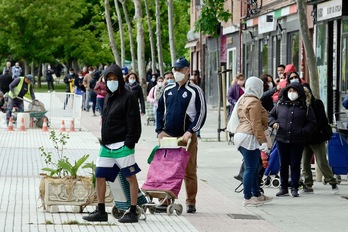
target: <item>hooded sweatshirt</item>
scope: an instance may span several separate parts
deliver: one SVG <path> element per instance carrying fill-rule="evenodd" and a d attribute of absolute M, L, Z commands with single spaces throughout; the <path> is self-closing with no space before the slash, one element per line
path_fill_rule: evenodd
<path fill-rule="evenodd" d="M 245 87 L 245 91 L 244 95 L 240 98 L 236 104 L 235 108 L 237 111 L 237 115 L 239 120 L 239 124 L 236 130 L 235 141 L 236 147 L 242 146 L 247 149 L 252 150 L 258 149 L 261 144 L 267 142 L 264 132 L 267 128 L 267 120 L 268 122 L 267 112 L 262 106 L 260 99 L 263 93 L 263 81 L 256 77 L 249 77 L 246 81 Z"/>
<path fill-rule="evenodd" d="M 112 92 L 107 88 L 108 93 L 105 100 L 102 118 L 101 138 L 101 142 L 103 145 L 107 145 L 119 142 L 124 142 L 125 145 L 130 148 L 133 149 L 135 145 L 138 141 L 140 137 L 141 133 L 141 122 L 140 117 L 139 106 L 138 102 L 136 98 L 131 92 L 126 90 L 124 82 L 121 68 L 113 63 L 106 71 L 105 74 L 105 79 L 107 84 L 110 72 L 116 74 L 119 83 L 118 88 L 115 92 Z"/>

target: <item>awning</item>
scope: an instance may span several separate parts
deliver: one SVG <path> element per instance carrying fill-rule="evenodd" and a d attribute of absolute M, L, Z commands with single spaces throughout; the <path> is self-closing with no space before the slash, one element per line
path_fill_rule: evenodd
<path fill-rule="evenodd" d="M 196 40 L 188 42 L 185 46 L 185 48 L 189 48 L 194 47 L 197 45 L 198 41 L 199 40 Z"/>

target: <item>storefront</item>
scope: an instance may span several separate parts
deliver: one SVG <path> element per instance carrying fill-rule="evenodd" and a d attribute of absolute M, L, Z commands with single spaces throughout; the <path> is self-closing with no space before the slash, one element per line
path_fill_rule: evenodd
<path fill-rule="evenodd" d="M 344 17 L 348 15 L 348 2 L 341 0 L 332 0 L 320 3 L 316 5 L 316 25 L 315 29 L 317 64 L 318 65 L 319 77 L 320 97 L 324 104 L 331 122 L 332 121 L 334 113 L 343 111 L 341 103 L 344 96 L 348 89 L 347 71 L 348 67 L 347 64 L 348 56 L 347 52 L 348 40 L 348 20 Z"/>

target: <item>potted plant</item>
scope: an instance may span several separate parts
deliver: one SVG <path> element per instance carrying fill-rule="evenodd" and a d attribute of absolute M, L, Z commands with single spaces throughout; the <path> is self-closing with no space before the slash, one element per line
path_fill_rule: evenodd
<path fill-rule="evenodd" d="M 64 149 L 70 136 L 62 132 L 57 133 L 53 130 L 49 132 L 49 139 L 53 142 L 55 153 L 47 152 L 43 146 L 39 147 L 42 157 L 44 157 L 44 162 L 49 166 L 41 169 L 45 172 L 40 174 L 41 178 L 40 187 L 40 196 L 43 208 L 50 212 L 58 212 L 58 205 L 70 205 L 74 206 L 74 212 L 82 212 L 87 205 L 96 205 L 95 177 L 94 174 L 95 166 L 94 162 L 89 163 L 85 163 L 89 156 L 89 154 L 84 155 L 77 160 L 70 162 L 69 158 L 64 153 Z M 91 168 L 91 176 L 79 176 L 78 172 L 82 168 Z M 113 204 L 113 198 L 110 189 L 107 189 L 106 198 L 106 203 Z M 57 159 L 54 159 L 53 155 L 56 155 Z"/>

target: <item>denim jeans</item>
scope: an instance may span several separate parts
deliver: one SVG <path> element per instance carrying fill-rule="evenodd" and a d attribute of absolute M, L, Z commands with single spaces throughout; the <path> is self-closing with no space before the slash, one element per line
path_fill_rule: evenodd
<path fill-rule="evenodd" d="M 276 142 L 277 147 L 280 160 L 280 169 L 281 189 L 287 189 L 289 184 L 289 167 L 290 165 L 291 175 L 291 180 L 292 186 L 290 186 L 298 191 L 301 168 L 301 164 L 302 154 L 304 147 L 304 145 L 300 143 L 284 143 L 279 141 Z"/>
<path fill-rule="evenodd" d="M 243 185 L 244 189 L 243 191 L 244 195 L 244 199 L 249 199 L 253 196 L 257 197 L 261 195 L 259 185 L 258 174 L 260 166 L 260 151 L 259 149 L 253 150 L 249 150 L 245 148 L 239 146 L 239 150 L 242 154 L 244 159 L 244 166 Z"/>

